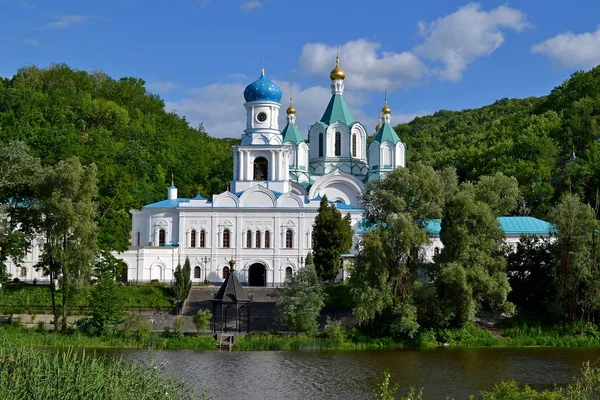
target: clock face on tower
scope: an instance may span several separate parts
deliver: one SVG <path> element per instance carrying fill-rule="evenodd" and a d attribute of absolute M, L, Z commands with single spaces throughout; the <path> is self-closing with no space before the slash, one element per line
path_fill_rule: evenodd
<path fill-rule="evenodd" d="M 258 122 L 265 122 L 267 119 L 267 114 L 264 112 L 260 112 L 259 114 L 258 112 L 257 118 L 256 116 Z"/>

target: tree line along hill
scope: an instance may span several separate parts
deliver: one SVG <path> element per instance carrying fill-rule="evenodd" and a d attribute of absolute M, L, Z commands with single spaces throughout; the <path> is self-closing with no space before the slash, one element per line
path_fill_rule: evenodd
<path fill-rule="evenodd" d="M 104 249 L 124 250 L 128 244 L 131 226 L 129 210 L 163 199 L 166 185 L 174 174 L 181 197 L 191 197 L 198 193 L 207 196 L 223 191 L 232 175 L 232 145 L 238 143 L 238 139 L 218 139 L 210 137 L 203 127 L 191 128 L 185 118 L 165 110 L 165 103 L 156 95 L 148 92 L 142 79 L 127 77 L 116 80 L 101 72 L 81 72 L 60 64 L 43 69 L 32 66 L 22 68 L 11 78 L 0 78 L 0 141 L 20 140 L 28 145 L 32 156 L 40 158 L 43 165 L 51 165 L 76 155 L 84 165 L 95 163 L 98 171 L 98 198 L 99 246 Z M 407 144 L 408 164 L 418 161 L 438 169 L 454 166 L 461 181 L 476 180 L 481 176 L 500 172 L 517 178 L 523 196 L 515 213 L 544 218 L 563 192 L 578 193 L 585 202 L 595 205 L 600 187 L 600 66 L 586 72 L 577 72 L 546 96 L 523 99 L 503 99 L 482 108 L 459 111 L 440 111 L 394 128 Z"/>

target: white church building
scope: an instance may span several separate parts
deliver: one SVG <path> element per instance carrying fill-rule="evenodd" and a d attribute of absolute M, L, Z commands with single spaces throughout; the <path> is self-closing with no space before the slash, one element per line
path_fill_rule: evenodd
<path fill-rule="evenodd" d="M 247 86 L 244 91 L 246 122 L 240 145 L 233 146 L 234 166 L 230 190 L 207 199 L 199 195 L 193 198 L 179 198 L 175 185 L 169 186 L 167 199 L 133 211 L 132 246 L 119 256 L 127 263 L 129 281 L 143 282 L 152 280 L 171 281 L 176 265 L 185 263 L 186 256 L 191 261 L 193 281 L 222 282 L 229 272 L 229 259 L 236 259 L 236 273 L 241 282 L 253 286 L 277 286 L 302 266 L 307 253 L 312 250 L 312 228 L 323 195 L 344 214 L 349 213 L 356 231 L 362 216 L 360 198 L 368 180 L 377 179 L 396 168 L 405 166 L 405 146 L 391 126 L 391 111 L 387 105 L 382 110 L 382 120 L 374 141 L 367 147 L 368 129 L 354 118 L 344 99 L 344 71 L 339 67 L 339 58 L 331 74 L 331 98 L 320 120 L 310 127 L 306 142 L 295 123 L 296 111 L 292 104 L 286 109 L 287 123 L 281 130 L 278 122 L 282 95 L 281 89 L 266 77 L 263 70 L 259 79 Z"/>
<path fill-rule="evenodd" d="M 173 183 L 168 189 L 167 199 L 132 211 L 131 245 L 127 251 L 117 255 L 127 264 L 127 280 L 139 283 L 154 280 L 172 282 L 175 268 L 190 258 L 193 282 L 209 281 L 218 284 L 229 275 L 229 260 L 236 259 L 235 272 L 242 283 L 252 286 L 279 286 L 289 275 L 302 268 L 306 254 L 312 250 L 312 229 L 321 198 L 325 195 L 344 215 L 350 213 L 357 244 L 361 233 L 362 212 L 360 198 L 368 181 L 381 179 L 386 173 L 405 166 L 406 146 L 391 126 L 391 110 L 385 102 L 373 142 L 367 146 L 368 129 L 354 118 L 344 99 L 344 74 L 337 57 L 335 67 L 331 72 L 331 98 L 321 118 L 309 128 L 306 142 L 295 123 L 296 112 L 291 101 L 286 111 L 288 123 L 281 130 L 278 124 L 282 93 L 281 89 L 266 77 L 263 70 L 259 78 L 244 89 L 246 127 L 241 136 L 241 144 L 233 146 L 234 166 L 230 190 L 207 199 L 199 195 L 193 198 L 180 198 Z M 517 242 L 521 233 L 548 236 L 548 223 L 529 217 L 505 217 L 500 222 L 507 235 L 507 242 Z M 48 279 L 33 267 L 39 256 L 39 248 L 34 246 L 20 265 L 8 264 L 8 272 L 22 280 Z M 432 241 L 424 256 L 430 260 L 442 247 L 439 237 L 439 221 L 432 221 L 429 228 Z"/>

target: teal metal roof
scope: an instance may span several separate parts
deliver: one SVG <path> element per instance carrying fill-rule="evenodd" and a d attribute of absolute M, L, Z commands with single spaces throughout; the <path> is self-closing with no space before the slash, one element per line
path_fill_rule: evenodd
<path fill-rule="evenodd" d="M 545 221 L 531 217 L 499 217 L 498 220 L 502 229 L 506 235 L 550 235 L 551 224 Z M 439 235 L 441 230 L 441 219 L 432 219 L 427 222 L 425 229 L 428 234 L 433 235 Z"/>
<path fill-rule="evenodd" d="M 333 94 L 327 107 L 320 121 L 329 125 L 337 121 L 341 122 L 348 125 L 352 124 L 355 120 L 350 111 L 344 99 L 343 95 L 339 94 Z"/>
<path fill-rule="evenodd" d="M 401 141 L 397 134 L 390 124 L 384 123 L 374 137 L 374 141 L 375 141 L 381 144 L 387 141 L 393 143 L 394 145 Z"/>
<path fill-rule="evenodd" d="M 282 132 L 283 140 L 284 144 L 286 142 L 292 142 L 298 144 L 304 142 L 304 139 L 299 131 L 298 127 L 294 124 L 292 124 L 288 123 Z"/>

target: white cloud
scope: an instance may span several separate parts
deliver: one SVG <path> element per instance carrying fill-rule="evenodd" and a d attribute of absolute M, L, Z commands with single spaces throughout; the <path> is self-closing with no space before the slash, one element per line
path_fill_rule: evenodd
<path fill-rule="evenodd" d="M 173 90 L 178 88 L 180 86 L 178 83 L 170 81 L 154 81 L 149 83 L 148 84 L 147 82 L 146 87 L 151 90 L 160 93 L 167 93 Z"/>
<path fill-rule="evenodd" d="M 500 46 L 504 40 L 502 29 L 512 29 L 518 32 L 529 26 L 526 15 L 520 11 L 506 6 L 502 6 L 486 12 L 481 10 L 480 4 L 470 3 L 453 13 L 428 23 L 419 21 L 418 27 L 420 36 L 424 39 L 423 43 L 415 48 L 415 53 L 431 61 L 441 63 L 442 67 L 434 71 L 444 80 L 455 81 L 460 80 L 467 65 L 476 59 L 490 54 Z"/>
<path fill-rule="evenodd" d="M 600 26 L 598 26 L 595 32 L 588 32 L 579 34 L 575 34 L 568 32 L 559 34 L 540 43 L 532 46 L 532 52 L 547 55 L 553 63 L 560 67 L 567 68 L 590 68 L 600 64 Z"/>
<path fill-rule="evenodd" d="M 249 11 L 253 9 L 263 7 L 263 5 L 261 1 L 247 1 L 243 3 L 242 3 L 240 7 L 242 11 Z"/>
<path fill-rule="evenodd" d="M 37 40 L 35 39 L 25 39 L 21 42 L 35 47 L 45 48 L 46 47 Z"/>
<path fill-rule="evenodd" d="M 229 80 L 238 81 L 248 81 L 249 83 L 250 78 L 246 74 L 240 73 L 231 73 L 227 75 L 227 79 Z"/>
<path fill-rule="evenodd" d="M 354 41 L 350 41 L 339 47 L 340 61 L 342 67 L 346 73 L 346 80 L 349 86 L 356 89 L 375 90 L 381 91 L 405 86 L 409 83 L 420 80 L 426 73 L 427 69 L 420 59 L 411 52 L 405 52 L 397 53 L 380 51 L 381 44 L 364 39 L 359 39 Z M 300 71 L 304 73 L 327 76 L 335 64 L 336 47 L 321 43 L 308 43 L 303 46 L 302 53 L 299 60 Z"/>
<path fill-rule="evenodd" d="M 84 23 L 88 21 L 88 17 L 81 15 L 64 15 L 56 17 L 54 21 L 41 27 L 41 29 L 64 29 L 70 26 Z"/>

